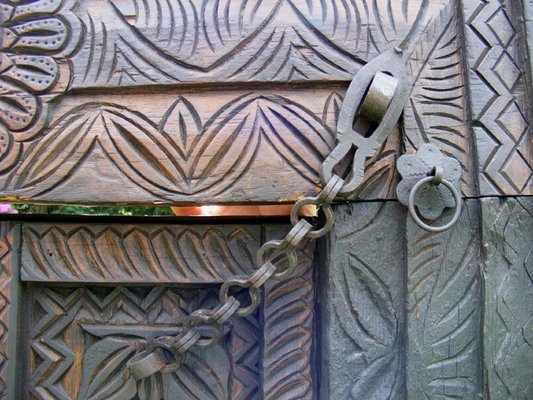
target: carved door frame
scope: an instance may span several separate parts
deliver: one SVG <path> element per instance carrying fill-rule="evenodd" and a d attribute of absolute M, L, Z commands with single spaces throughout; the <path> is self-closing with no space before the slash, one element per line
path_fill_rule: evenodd
<path fill-rule="evenodd" d="M 0 70 L 0 198 L 11 201 L 107 204 L 289 203 L 319 190 L 319 167 L 334 145 L 337 116 L 349 80 L 366 62 L 403 41 L 410 30 L 408 72 L 412 89 L 401 120 L 377 155 L 368 160 L 365 180 L 352 201 L 335 207 L 338 223 L 328 240 L 319 243 L 319 300 L 320 340 L 315 349 L 321 354 L 319 392 L 309 391 L 306 398 L 424 398 L 435 396 L 514 398 L 531 395 L 530 375 L 523 365 L 532 362 L 530 313 L 522 299 L 531 299 L 531 244 L 526 240 L 531 227 L 533 180 L 531 45 L 531 0 L 407 0 L 395 3 L 386 0 L 325 2 L 315 0 L 297 6 L 294 0 L 270 0 L 259 3 L 213 2 L 199 8 L 190 2 L 178 9 L 166 2 L 76 1 L 38 0 L 28 5 L 10 1 L 0 7 L 2 63 Z M 464 207 L 460 222 L 449 232 L 430 235 L 416 228 L 396 201 L 395 188 L 399 178 L 394 166 L 400 152 L 411 153 L 428 141 L 461 163 Z M 0 236 L 1 304 L 0 389 L 13 388 L 19 365 L 14 350 L 17 339 L 17 318 L 23 299 L 19 290 L 21 225 L 5 218 Z"/>

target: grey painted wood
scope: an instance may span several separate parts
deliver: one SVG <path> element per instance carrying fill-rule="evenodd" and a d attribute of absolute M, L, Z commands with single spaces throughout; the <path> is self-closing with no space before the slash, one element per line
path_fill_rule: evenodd
<path fill-rule="evenodd" d="M 405 399 L 405 366 L 404 361 L 405 305 L 405 275 L 404 208 L 396 202 L 384 203 L 359 203 L 335 206 L 336 225 L 319 252 L 323 257 L 319 279 L 320 288 L 321 368 L 320 394 L 323 399 L 337 400 L 352 399 Z"/>
<path fill-rule="evenodd" d="M 485 255 L 484 276 L 484 318 L 483 322 L 484 342 L 484 362 L 486 379 L 487 395 L 489 399 L 533 399 L 533 314 L 532 310 L 533 300 L 533 198 L 529 197 L 503 199 L 491 198 L 481 200 L 483 219 L 483 247 Z"/>
<path fill-rule="evenodd" d="M 408 216 L 406 226 L 407 270 L 407 395 L 410 400 L 444 398 L 477 399 L 482 397 L 481 339 L 481 284 L 480 280 L 481 254 L 479 237 L 480 215 L 478 200 L 466 200 L 459 221 L 448 231 L 436 234 L 422 230 Z"/>
<path fill-rule="evenodd" d="M 475 137 L 479 188 L 479 193 L 483 196 L 533 194 L 533 145 L 530 139 L 531 135 L 531 82 L 527 57 L 527 46 L 525 42 L 521 1 L 508 0 L 500 1 L 465 0 L 461 2 L 465 24 L 465 50 L 468 84 L 470 93 L 471 124 Z"/>

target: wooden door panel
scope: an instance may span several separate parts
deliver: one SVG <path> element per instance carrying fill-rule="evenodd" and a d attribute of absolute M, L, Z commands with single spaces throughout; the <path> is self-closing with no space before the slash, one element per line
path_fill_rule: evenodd
<path fill-rule="evenodd" d="M 123 201 L 134 204 L 187 203 L 289 202 L 317 191 L 319 166 L 334 144 L 335 123 L 344 89 L 363 64 L 402 40 L 411 27 L 418 28 L 405 49 L 410 54 L 407 71 L 412 90 L 400 125 L 405 137 L 392 139 L 369 164 L 364 187 L 355 195 L 361 199 L 395 198 L 393 168 L 401 141 L 409 153 L 422 143 L 430 141 L 460 161 L 464 172 L 462 190 L 466 196 L 493 194 L 531 194 L 532 149 L 528 136 L 530 120 L 524 107 L 530 89 L 527 78 L 520 70 L 529 68 L 521 59 L 523 28 L 512 22 L 521 11 L 514 7 L 473 0 L 461 3 L 451 0 L 409 1 L 390 8 L 387 1 L 375 1 L 370 8 L 356 2 L 309 2 L 299 5 L 289 0 L 242 3 L 205 2 L 203 8 L 190 2 L 178 8 L 163 1 L 146 2 L 107 0 L 58 3 L 45 11 L 44 0 L 27 5 L 6 7 L 6 76 L 12 94 L 3 109 L 0 160 L 1 198 L 38 201 L 98 204 Z M 29 43 L 34 24 L 57 24 L 38 41 Z M 50 76 L 39 84 L 36 72 Z"/>
<path fill-rule="evenodd" d="M 160 286 L 154 287 L 92 287 L 57 287 L 30 285 L 24 293 L 28 307 L 28 334 L 21 346 L 27 351 L 26 375 L 24 379 L 24 390 L 31 398 L 80 399 L 116 397 L 122 399 L 137 398 L 159 399 L 256 399 L 259 388 L 260 342 L 261 330 L 258 313 L 243 319 L 233 319 L 223 340 L 211 348 L 191 352 L 182 367 L 176 373 L 159 375 L 138 384 L 124 378 L 127 361 L 146 347 L 146 343 L 161 335 L 176 334 L 184 317 L 199 307 L 210 308 L 218 303 L 218 292 L 215 288 L 179 289 Z"/>
<path fill-rule="evenodd" d="M 241 224 L 212 225 L 100 224 L 23 223 L 18 243 L 21 257 L 15 262 L 23 265 L 22 281 L 14 280 L 17 285 L 23 284 L 23 303 L 5 307 L 6 314 L 18 317 L 24 333 L 4 332 L 11 342 L 10 360 L 16 356 L 23 375 L 12 378 L 22 386 L 11 386 L 10 393 L 18 398 L 55 399 L 80 399 L 116 397 L 122 399 L 280 399 L 314 399 L 317 389 L 314 348 L 317 344 L 313 329 L 315 323 L 314 246 L 308 243 L 298 254 L 299 263 L 295 275 L 284 280 L 268 282 L 264 287 L 263 304 L 257 312 L 246 318 L 233 318 L 220 342 L 212 348 L 196 350 L 186 357 L 185 365 L 173 374 L 157 374 L 152 378 L 135 383 L 124 376 L 127 361 L 159 336 L 179 334 L 185 316 L 199 308 L 212 308 L 218 304 L 218 286 L 231 275 L 249 273 L 256 268 L 254 255 L 262 241 L 281 237 L 287 232 L 287 225 Z M 10 252 L 6 249 L 3 265 L 9 262 Z M 6 244 L 13 238 L 6 232 Z M 17 298 L 6 291 L 6 298 Z M 9 325 L 18 326 L 16 320 Z"/>

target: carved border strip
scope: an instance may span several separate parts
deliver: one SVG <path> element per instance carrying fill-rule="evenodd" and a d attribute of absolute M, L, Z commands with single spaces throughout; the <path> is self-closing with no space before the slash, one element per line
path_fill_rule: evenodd
<path fill-rule="evenodd" d="M 533 197 L 520 197 L 515 199 L 502 199 L 493 198 L 481 199 L 483 222 L 482 236 L 485 259 L 483 278 L 484 282 L 484 317 L 483 321 L 484 363 L 486 382 L 487 397 L 496 399 L 505 398 L 514 399 L 530 397 L 533 392 L 531 368 L 525 367 L 533 364 L 533 323 L 531 309 L 533 301 L 533 244 L 530 240 L 533 236 Z"/>
<path fill-rule="evenodd" d="M 255 254 L 259 246 L 260 227 L 232 225 L 221 226 L 137 225 L 83 225 L 35 223 L 24 225 L 22 234 L 21 277 L 25 281 L 86 283 L 90 282 L 123 283 L 219 283 L 230 276 L 248 273 L 255 267 Z"/>
<path fill-rule="evenodd" d="M 480 208 L 477 198 L 465 201 L 460 219 L 450 230 L 437 234 L 430 233 L 419 228 L 409 216 L 406 222 L 407 279 L 407 326 L 406 331 L 407 393 L 409 399 L 423 399 L 440 397 L 459 398 L 481 398 L 483 389 L 481 359 L 482 353 L 481 313 L 482 307 L 481 274 L 482 259 L 480 237 Z"/>
<path fill-rule="evenodd" d="M 318 279 L 320 283 L 321 331 L 321 397 L 332 399 L 405 399 L 405 296 L 404 291 L 405 261 L 404 224 L 400 216 L 405 212 L 398 202 L 366 202 L 335 206 L 336 224 L 326 246 L 318 251 L 326 260 Z"/>
<path fill-rule="evenodd" d="M 10 222 L 0 221 L 0 399 L 7 399 L 8 395 L 13 396 L 13 391 L 16 384 L 17 376 L 17 345 L 19 333 L 18 328 L 20 288 L 18 276 L 19 271 L 17 249 L 20 244 L 20 224 Z"/>
<path fill-rule="evenodd" d="M 263 318 L 264 327 L 263 336 L 263 400 L 312 400 L 317 398 L 317 392 L 316 371 L 313 370 L 313 342 L 317 340 L 316 333 L 314 326 L 315 285 L 313 281 L 314 265 L 313 259 L 315 246 L 315 242 L 309 242 L 298 253 L 299 264 L 294 274 L 286 279 L 265 283 Z M 267 230 L 267 240 L 281 235 L 280 229 Z"/>
<path fill-rule="evenodd" d="M 522 28 L 519 24 L 522 16 L 515 15 L 512 1 L 494 0 L 488 2 L 476 0 L 462 1 L 466 27 L 467 58 L 472 122 L 477 148 L 480 195 L 511 195 L 518 194 L 529 195 L 533 194 L 533 143 L 531 139 L 531 112 L 527 107 L 531 92 L 530 81 L 526 77 L 530 67 L 521 61 L 520 53 L 527 52 Z"/>

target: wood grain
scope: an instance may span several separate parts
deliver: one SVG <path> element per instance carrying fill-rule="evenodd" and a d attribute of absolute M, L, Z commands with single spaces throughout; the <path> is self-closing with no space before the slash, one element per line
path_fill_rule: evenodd
<path fill-rule="evenodd" d="M 177 331 L 183 318 L 198 307 L 211 307 L 218 302 L 216 289 L 180 289 L 160 287 L 82 287 L 56 288 L 34 286 L 28 293 L 28 302 L 31 306 L 28 333 L 25 345 L 30 349 L 25 389 L 37 398 L 71 399 L 110 398 L 130 399 L 181 398 L 204 400 L 251 398 L 231 394 L 238 385 L 256 385 L 245 389 L 253 393 L 257 391 L 258 376 L 256 371 L 248 369 L 249 379 L 243 380 L 242 375 L 237 377 L 235 371 L 258 363 L 259 351 L 250 351 L 255 361 L 246 360 L 246 365 L 240 365 L 244 361 L 230 353 L 237 343 L 244 349 L 257 348 L 258 324 L 257 315 L 247 316 L 248 330 L 240 329 L 236 338 L 232 328 L 225 339 L 211 348 L 189 352 L 183 366 L 175 373 L 158 375 L 146 381 L 142 380 L 136 385 L 130 380 L 125 380 L 123 376 L 126 360 L 146 347 L 147 342 L 162 334 L 170 334 Z"/>
<path fill-rule="evenodd" d="M 4 399 L 13 398 L 17 380 L 16 367 L 19 361 L 17 356 L 20 314 L 19 312 L 20 302 L 20 287 L 18 278 L 19 270 L 19 258 L 17 254 L 20 243 L 20 224 L 4 221 L 0 221 L 0 399 Z"/>
<path fill-rule="evenodd" d="M 533 322 L 531 308 L 533 301 L 533 244 L 531 240 L 533 236 L 533 198 L 527 197 L 514 199 L 504 199 L 490 198 L 481 200 L 483 219 L 483 230 L 482 237 L 485 256 L 484 281 L 484 317 L 483 321 L 484 343 L 484 362 L 486 378 L 487 396 L 497 399 L 504 398 L 526 399 L 533 397 L 533 375 L 530 367 L 533 363 Z"/>
<path fill-rule="evenodd" d="M 285 279 L 278 281 L 266 282 L 264 291 L 263 322 L 264 329 L 263 334 L 263 400 L 312 400 L 317 398 L 316 387 L 316 375 L 313 352 L 314 333 L 315 315 L 314 311 L 315 303 L 315 288 L 313 280 L 313 270 L 315 266 L 313 262 L 314 248 L 314 242 L 305 244 L 303 249 L 298 252 L 298 267 L 293 275 Z M 265 236 L 267 240 L 280 238 L 288 230 L 277 228 L 267 229 Z"/>
<path fill-rule="evenodd" d="M 233 275 L 250 273 L 255 268 L 255 254 L 259 246 L 260 236 L 260 226 L 221 225 L 217 226 L 198 226 L 120 225 L 103 225 L 43 224 L 24 226 L 22 236 L 23 241 L 21 258 L 22 268 L 21 279 L 29 281 L 51 282 L 106 283 L 219 283 Z"/>
<path fill-rule="evenodd" d="M 105 103 L 90 103 L 91 96 L 79 96 L 74 100 L 67 98 L 58 104 L 57 115 L 41 139 L 30 144 L 14 171 L 0 179 L 5 188 L 3 198 L 31 199 L 50 202 L 72 202 L 88 204 L 115 202 L 157 204 L 183 202 L 203 203 L 224 202 L 287 202 L 318 191 L 320 166 L 335 144 L 336 117 L 344 89 L 341 85 L 339 91 L 328 89 L 307 89 L 299 91 L 256 91 L 246 94 L 233 91 L 170 93 L 153 95 L 150 106 L 139 105 L 137 95 L 108 95 Z M 370 198 L 392 196 L 396 173 L 393 165 L 399 144 L 399 131 L 395 132 L 376 156 L 368 160 L 366 179 L 356 196 Z"/>
<path fill-rule="evenodd" d="M 483 392 L 481 361 L 482 356 L 481 319 L 481 279 L 480 274 L 482 259 L 479 237 L 480 223 L 480 208 L 477 200 L 469 200 L 465 202 L 459 222 L 446 232 L 435 234 L 422 230 L 408 217 L 406 229 L 407 266 L 407 395 L 409 399 L 441 398 L 445 399 L 460 398 L 470 399 L 481 398 Z"/>
<path fill-rule="evenodd" d="M 359 203 L 335 206 L 336 225 L 329 238 L 327 247 L 318 250 L 325 260 L 318 280 L 321 284 L 320 306 L 321 310 L 321 367 L 320 396 L 331 399 L 405 399 L 405 366 L 404 353 L 405 315 L 404 304 L 405 244 L 403 240 L 404 209 L 397 203 Z"/>

